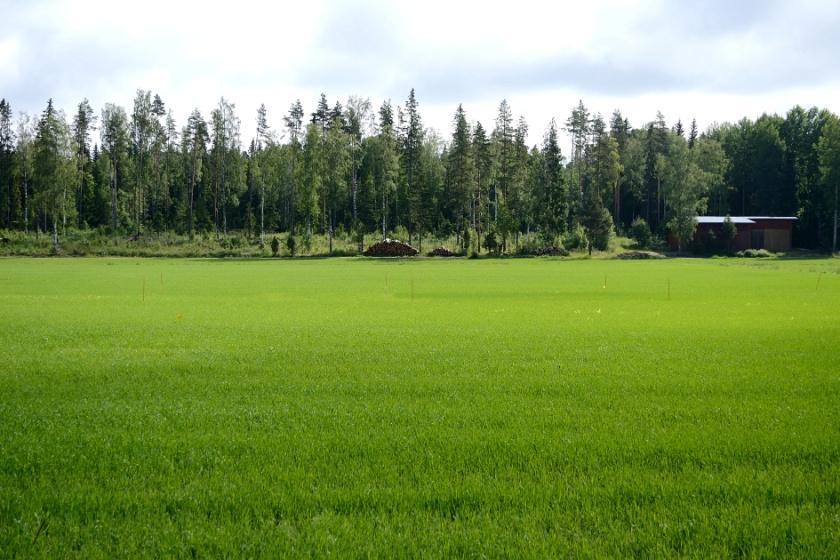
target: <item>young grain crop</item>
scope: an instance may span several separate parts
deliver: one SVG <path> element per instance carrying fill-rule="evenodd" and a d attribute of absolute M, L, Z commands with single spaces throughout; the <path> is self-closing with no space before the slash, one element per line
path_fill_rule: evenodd
<path fill-rule="evenodd" d="M 254 261 L 91 259 L 5 259 L 0 261 L 0 545 L 1 556 L 403 556 L 686 556 L 831 557 L 840 547 L 840 353 L 840 268 L 835 261 L 773 261 L 773 268 L 720 260 L 625 261 L 477 260 L 380 262 L 365 260 Z"/>

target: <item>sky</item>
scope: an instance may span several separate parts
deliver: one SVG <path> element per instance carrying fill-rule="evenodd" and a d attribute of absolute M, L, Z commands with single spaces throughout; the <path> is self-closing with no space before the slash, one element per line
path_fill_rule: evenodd
<path fill-rule="evenodd" d="M 757 117 L 764 112 L 783 114 L 794 105 L 817 106 L 840 112 L 840 5 L 837 0 L 695 0 L 479 1 L 299 0 L 295 2 L 147 0 L 0 0 L 0 95 L 11 102 L 13 110 L 39 114 L 50 97 L 70 115 L 84 97 L 98 110 L 108 101 L 129 109 L 138 87 L 158 93 L 181 124 L 194 107 L 207 116 L 221 96 L 234 102 L 242 122 L 242 140 L 252 138 L 257 107 L 266 104 L 270 124 L 281 130 L 282 117 L 294 100 L 300 99 L 309 114 L 323 91 L 331 104 L 352 95 L 369 98 L 376 109 L 385 98 L 401 105 L 414 87 L 424 124 L 448 139 L 455 109 L 462 103 L 469 119 L 492 129 L 500 100 L 507 99 L 516 117 L 525 116 L 530 128 L 529 143 L 539 143 L 552 117 L 561 127 L 578 100 L 607 119 L 618 108 L 635 128 L 643 126 L 661 111 L 669 124 L 696 119 L 701 130 L 714 123 Z"/>

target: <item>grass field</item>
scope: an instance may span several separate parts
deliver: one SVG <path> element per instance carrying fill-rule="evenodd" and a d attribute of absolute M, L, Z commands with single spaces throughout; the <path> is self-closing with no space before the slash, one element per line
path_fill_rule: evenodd
<path fill-rule="evenodd" d="M 0 261 L 0 557 L 241 556 L 459 557 L 636 556 L 836 558 L 840 551 L 840 260 L 678 260 L 634 262 L 595 260 L 372 261 L 351 259 L 279 261 L 86 259 L 4 259 Z"/>

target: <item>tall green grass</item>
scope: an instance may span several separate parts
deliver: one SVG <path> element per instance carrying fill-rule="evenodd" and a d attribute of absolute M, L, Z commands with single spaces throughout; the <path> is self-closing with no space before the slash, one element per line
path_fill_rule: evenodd
<path fill-rule="evenodd" d="M 836 557 L 840 544 L 840 267 L 838 260 L 758 261 L 455 260 L 375 261 L 360 259 L 269 261 L 118 259 L 1 259 L 0 281 L 0 556 L 42 557 L 194 556 L 493 557 Z"/>

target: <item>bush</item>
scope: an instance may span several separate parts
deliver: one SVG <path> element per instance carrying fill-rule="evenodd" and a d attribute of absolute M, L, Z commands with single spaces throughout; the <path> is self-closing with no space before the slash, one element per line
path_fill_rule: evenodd
<path fill-rule="evenodd" d="M 495 226 L 493 226 L 487 233 L 484 240 L 484 245 L 486 249 L 490 252 L 497 254 L 500 250 L 500 246 Z"/>
<path fill-rule="evenodd" d="M 569 251 L 564 248 L 565 247 L 554 245 L 551 245 L 539 248 L 538 248 L 535 255 L 542 256 L 569 256 Z"/>
<path fill-rule="evenodd" d="M 456 253 L 443 246 L 439 246 L 428 253 L 428 256 L 437 257 L 452 257 L 457 256 Z"/>
<path fill-rule="evenodd" d="M 364 230 L 361 224 L 357 224 L 352 233 L 352 237 L 360 253 L 364 251 Z"/>
<path fill-rule="evenodd" d="M 731 252 L 732 242 L 737 238 L 737 229 L 732 221 L 730 216 L 726 214 L 721 231 L 721 237 L 725 248 L 727 252 Z"/>
<path fill-rule="evenodd" d="M 764 249 L 745 249 L 747 250 L 740 251 L 736 253 L 736 257 L 747 258 L 765 258 L 774 256 L 772 253 Z"/>
<path fill-rule="evenodd" d="M 583 227 L 577 224 L 563 239 L 562 245 L 569 250 L 579 250 L 586 247 L 586 233 Z"/>
<path fill-rule="evenodd" d="M 470 249 L 471 245 L 471 230 L 468 228 L 466 228 L 463 233 L 463 249 L 466 251 Z"/>
<path fill-rule="evenodd" d="M 632 221 L 630 232 L 630 237 L 635 240 L 637 247 L 642 248 L 649 248 L 652 240 L 652 236 L 650 228 L 647 222 L 642 217 L 638 217 Z"/>
<path fill-rule="evenodd" d="M 296 239 L 294 235 L 290 233 L 286 240 L 286 246 L 288 251 L 290 255 L 294 257 L 296 252 Z"/>
<path fill-rule="evenodd" d="M 279 252 L 279 246 L 280 244 L 276 236 L 274 237 L 273 237 L 270 244 L 272 255 L 273 257 L 277 257 Z"/>
<path fill-rule="evenodd" d="M 651 251 L 631 251 L 627 252 L 623 252 L 615 256 L 619 259 L 632 260 L 660 259 L 666 258 L 665 256 L 659 253 Z"/>

